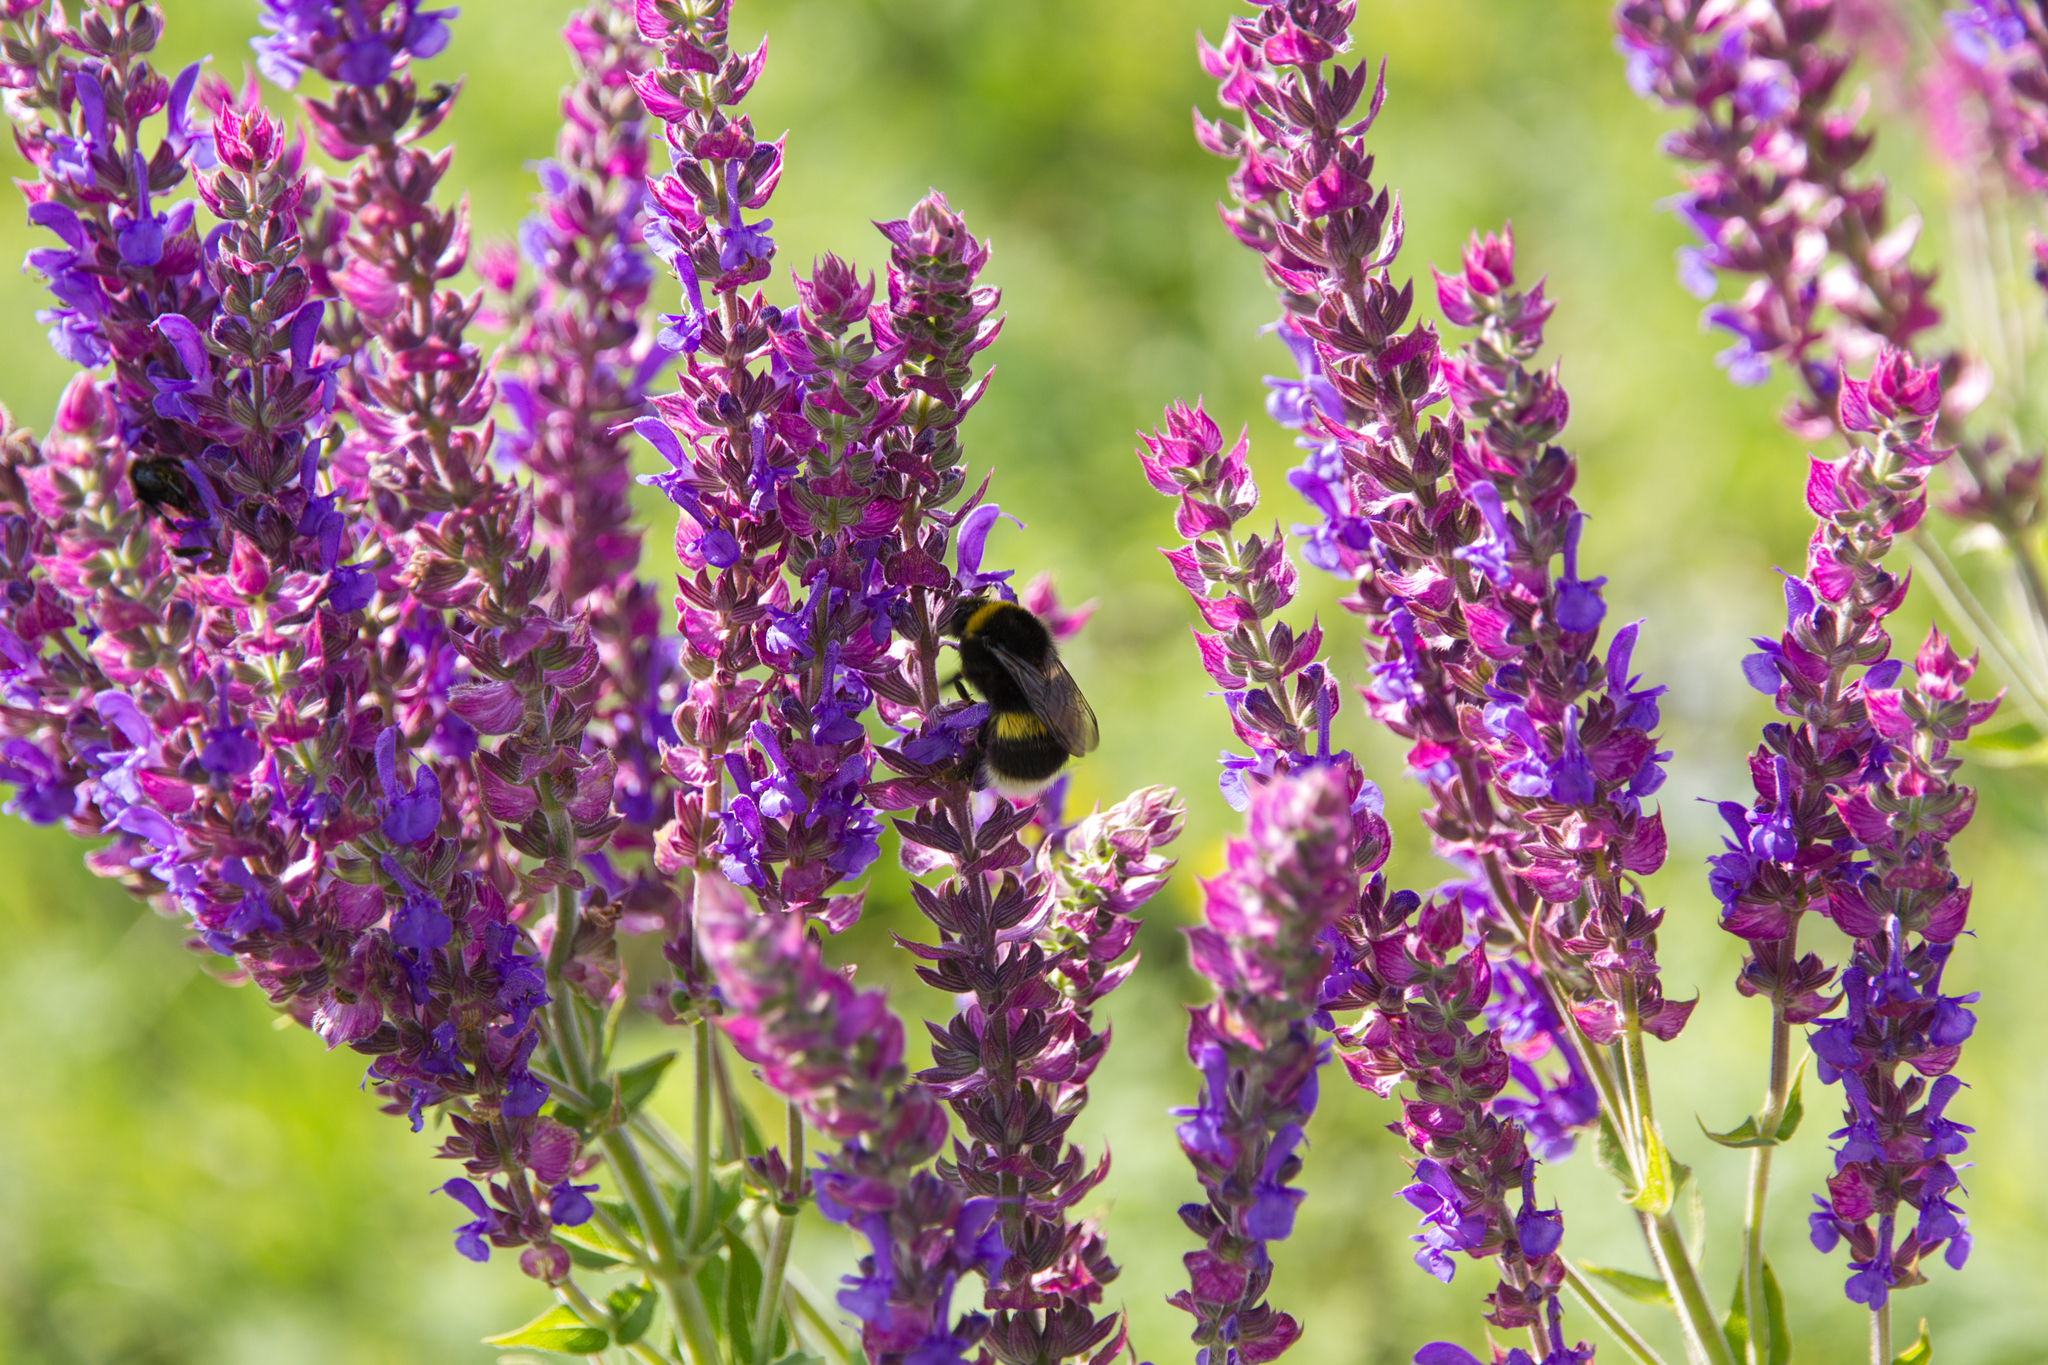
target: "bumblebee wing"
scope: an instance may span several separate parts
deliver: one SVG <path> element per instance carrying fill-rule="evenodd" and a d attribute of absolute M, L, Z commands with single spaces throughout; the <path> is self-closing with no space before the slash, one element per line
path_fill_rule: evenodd
<path fill-rule="evenodd" d="M 1074 680 L 1055 655 L 1042 666 L 1032 663 L 996 642 L 983 642 L 1023 691 L 1037 717 L 1046 724 L 1071 755 L 1082 756 L 1099 745 L 1099 728 L 1095 715 Z"/>

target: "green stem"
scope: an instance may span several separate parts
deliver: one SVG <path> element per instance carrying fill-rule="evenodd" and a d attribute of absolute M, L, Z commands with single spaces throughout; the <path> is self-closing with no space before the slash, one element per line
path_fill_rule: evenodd
<path fill-rule="evenodd" d="M 616 1320 L 608 1310 L 594 1303 L 572 1278 L 566 1277 L 552 1285 L 558 1296 L 587 1323 L 604 1329 L 609 1333 L 616 1333 Z"/>
<path fill-rule="evenodd" d="M 753 1327 L 755 1365 L 767 1365 L 772 1351 L 774 1328 L 781 1299 L 781 1288 L 797 1224 L 797 1215 L 793 1213 L 780 1214 L 771 1236 L 766 1260 L 763 1266 L 763 1286 Z"/>
<path fill-rule="evenodd" d="M 757 1365 L 766 1365 L 772 1348 L 772 1333 L 797 1221 L 797 1211 L 778 1212 L 778 1220 L 773 1230 L 763 1270 L 763 1282 L 753 1333 Z M 793 1182 L 802 1181 L 804 1132 L 802 1116 L 796 1104 L 790 1102 L 787 1111 L 788 1168 Z"/>
<path fill-rule="evenodd" d="M 1690 1356 L 1699 1365 L 1737 1365 L 1718 1317 L 1714 1312 L 1685 1241 L 1667 1210 L 1642 1215 L 1651 1252 L 1669 1289 Z M 1632 978 L 1622 990 L 1624 1025 L 1622 1044 L 1629 1090 L 1635 1113 L 1644 1166 L 1651 1156 L 1650 1139 L 1656 1132 L 1653 1106 L 1636 989 Z"/>
<path fill-rule="evenodd" d="M 600 1138 L 601 1147 L 639 1223 L 653 1262 L 652 1277 L 660 1289 L 681 1332 L 693 1365 L 723 1365 L 718 1348 L 717 1336 L 690 1269 L 683 1262 L 668 1211 L 647 1170 L 638 1149 L 624 1132 L 615 1129 Z"/>
<path fill-rule="evenodd" d="M 691 1202 L 685 1242 L 693 1250 L 701 1245 L 709 1227 L 713 1196 L 711 1178 L 711 1126 L 713 1103 L 712 1047 L 711 1026 L 709 1020 L 699 1020 L 694 1027 L 694 1057 L 695 1107 L 693 1115 L 693 1149 Z"/>
<path fill-rule="evenodd" d="M 1768 1365 L 1771 1333 L 1763 1279 L 1765 1214 L 1774 1147 L 1764 1144 L 1752 1150 L 1745 1214 L 1744 1243 L 1744 1275 L 1749 1365 Z M 1791 1037 L 1782 989 L 1773 1000 L 1773 1014 L 1769 1082 L 1759 1125 L 1760 1134 L 1774 1140 L 1786 1109 L 1790 1084 Z M 1794 915 L 1788 935 L 1777 950 L 1783 963 L 1795 962 L 1799 916 Z"/>
<path fill-rule="evenodd" d="M 1566 1282 L 1585 1306 L 1638 1365 L 1666 1365 L 1656 1353 L 1606 1299 L 1576 1265 L 1566 1260 L 1564 1264 Z"/>
<path fill-rule="evenodd" d="M 593 1106 L 589 1096 L 577 1087 L 570 1084 L 565 1076 L 542 1065 L 530 1065 L 529 1070 L 538 1078 L 547 1084 L 554 1098 L 567 1101 L 571 1105 L 587 1113 Z"/>
<path fill-rule="evenodd" d="M 645 1250 L 622 1222 L 612 1215 L 604 1205 L 598 1203 L 594 1207 L 593 1220 L 606 1234 L 623 1247 L 631 1250 L 632 1258 L 629 1263 L 646 1276 L 653 1278 L 657 1272 L 657 1268 Z"/>
<path fill-rule="evenodd" d="M 661 1285 L 672 1316 L 679 1324 L 692 1365 L 722 1365 L 717 1334 L 694 1277 L 680 1274 L 661 1280 Z"/>
<path fill-rule="evenodd" d="M 675 1365 L 673 1358 L 657 1350 L 644 1337 L 628 1345 L 625 1349 L 636 1358 L 650 1365 Z"/>
<path fill-rule="evenodd" d="M 1893 1365 L 1891 1338 L 1890 1306 L 1888 1301 L 1871 1311 L 1871 1365 Z"/>
<path fill-rule="evenodd" d="M 618 1329 L 616 1317 L 604 1307 L 589 1299 L 582 1289 L 571 1279 L 565 1279 L 554 1286 L 559 1297 L 586 1322 L 603 1328 L 616 1338 Z M 673 1358 L 657 1349 L 644 1337 L 621 1348 L 648 1365 L 677 1365 Z"/>
<path fill-rule="evenodd" d="M 642 1111 L 631 1116 L 629 1126 L 634 1133 L 645 1140 L 649 1148 L 668 1165 L 681 1183 L 688 1184 L 693 1180 L 693 1165 L 673 1135 L 660 1123 Z"/>
<path fill-rule="evenodd" d="M 1624 1101 L 1623 1090 L 1614 1075 L 1607 1056 L 1584 1032 L 1571 1008 L 1569 996 L 1546 970 L 1540 977 L 1550 992 L 1553 1012 L 1563 1023 L 1599 1095 L 1602 1111 L 1614 1118 L 1626 1154 L 1640 1186 L 1642 1177 L 1632 1111 Z"/>
<path fill-rule="evenodd" d="M 1647 1155 L 1649 1145 L 1648 1138 L 1655 1130 L 1654 1113 L 1635 982 L 1631 977 L 1624 986 L 1622 1003 L 1624 1012 L 1623 1053 L 1633 1115 L 1637 1125 L 1637 1138 Z"/>
<path fill-rule="evenodd" d="M 1645 1234 L 1661 1274 L 1673 1296 L 1674 1310 L 1687 1346 L 1688 1357 L 1697 1365 L 1738 1365 L 1676 1224 L 1667 1213 L 1642 1215 Z"/>
<path fill-rule="evenodd" d="M 2000 529 L 2013 559 L 2032 612 L 2037 638 L 2048 633 L 2048 583 L 2044 583 L 2039 565 L 2027 544 L 2022 531 L 2001 524 Z"/>
<path fill-rule="evenodd" d="M 551 1040 L 559 1068 L 572 1085 L 587 1096 L 592 1089 L 591 1078 L 569 988 L 562 977 L 572 956 L 577 926 L 578 909 L 575 892 L 567 887 L 561 887 L 557 896 L 554 933 L 546 965 L 546 976 L 550 999 L 548 1010 L 553 1036 Z"/>
<path fill-rule="evenodd" d="M 740 1105 L 733 1088 L 723 1050 L 714 1047 L 712 1051 L 713 1076 L 716 1087 L 723 1139 L 726 1145 L 725 1161 L 743 1161 L 747 1155 Z"/>
<path fill-rule="evenodd" d="M 622 1131 L 614 1129 L 599 1138 L 601 1149 L 617 1175 L 622 1192 L 640 1224 L 640 1230 L 657 1274 L 676 1272 L 683 1266 L 683 1256 L 666 1205 L 653 1181 L 637 1148 Z"/>

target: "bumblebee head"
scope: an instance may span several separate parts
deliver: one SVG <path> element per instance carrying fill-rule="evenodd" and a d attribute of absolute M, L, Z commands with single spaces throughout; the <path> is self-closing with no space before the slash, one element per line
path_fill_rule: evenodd
<path fill-rule="evenodd" d="M 938 620 L 937 629 L 942 636 L 961 637 L 966 633 L 970 621 L 980 609 L 990 604 L 990 599 L 983 595 L 957 597 L 947 608 Z"/>

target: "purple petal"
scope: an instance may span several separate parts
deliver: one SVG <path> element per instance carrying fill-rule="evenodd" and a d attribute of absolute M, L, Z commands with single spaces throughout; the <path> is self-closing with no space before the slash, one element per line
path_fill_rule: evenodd
<path fill-rule="evenodd" d="M 211 377 L 206 345 L 200 329 L 188 318 L 176 313 L 165 313 L 157 317 L 151 325 L 156 332 L 172 345 L 190 379 L 199 380 Z"/>

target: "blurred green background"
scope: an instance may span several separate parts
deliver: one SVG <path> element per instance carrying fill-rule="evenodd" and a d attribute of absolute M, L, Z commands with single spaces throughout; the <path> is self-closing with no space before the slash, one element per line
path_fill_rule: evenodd
<path fill-rule="evenodd" d="M 1154 905 L 1142 969 L 1109 1006 L 1117 1037 L 1078 1133 L 1117 1158 L 1100 1198 L 1141 1360 L 1187 1360 L 1185 1317 L 1165 1305 L 1191 1242 L 1172 1212 L 1195 1189 L 1163 1112 L 1196 1089 L 1181 1057 L 1182 1003 L 1200 998 L 1173 928 L 1193 916 L 1193 873 L 1213 871 L 1231 818 L 1215 792 L 1215 755 L 1230 737 L 1186 634 L 1195 615 L 1152 548 L 1171 541 L 1170 506 L 1144 486 L 1128 450 L 1169 399 L 1202 397 L 1227 427 L 1249 421 L 1269 508 L 1283 524 L 1307 515 L 1282 478 L 1296 453 L 1262 414 L 1260 376 L 1286 362 L 1256 330 L 1275 311 L 1256 264 L 1214 219 L 1225 168 L 1194 147 L 1186 110 L 1213 100 L 1193 58 L 1194 29 L 1219 36 L 1228 6 L 1136 0 L 740 0 L 735 34 L 773 33 L 770 63 L 749 109 L 764 134 L 790 129 L 789 166 L 771 211 L 786 267 L 830 248 L 872 264 L 884 257 L 868 220 L 898 216 L 936 185 L 996 247 L 988 277 L 1006 292 L 998 377 L 966 436 L 1028 532 L 1003 531 L 991 557 L 1105 605 L 1068 656 L 1103 721 L 1105 745 L 1076 775 L 1083 802 L 1157 782 L 1182 786 L 1192 807 L 1180 881 Z M 452 1253 L 453 1203 L 429 1193 L 450 1171 L 358 1089 L 361 1060 L 273 1022 L 258 993 L 213 982 L 173 925 L 86 874 L 66 837 L 5 822 L 0 838 L 0 1360 L 24 1362 L 459 1362 L 491 1359 L 476 1338 L 523 1321 L 548 1300 L 504 1255 L 477 1267 Z M 1610 575 L 1611 622 L 1648 618 L 1637 662 L 1668 694 L 1670 864 L 1652 887 L 1671 912 L 1661 945 L 1669 994 L 1705 996 L 1687 1034 L 1653 1054 L 1668 1137 L 1704 1182 L 1710 1284 L 1726 1292 L 1745 1159 L 1698 1138 L 1692 1116 L 1730 1127 L 1761 1091 L 1764 1009 L 1733 994 L 1734 942 L 1717 930 L 1700 860 L 1717 845 L 1708 799 L 1744 795 L 1743 756 L 1769 710 L 1736 671 L 1745 639 L 1782 621 L 1774 567 L 1803 557 L 1802 448 L 1771 420 L 1783 390 L 1730 388 L 1671 273 L 1681 227 L 1652 207 L 1676 182 L 1653 148 L 1667 121 L 1625 90 L 1602 5 L 1496 0 L 1367 0 L 1353 54 L 1389 55 L 1391 98 L 1372 142 L 1409 215 L 1404 271 L 1453 261 L 1468 229 L 1514 219 L 1526 273 L 1548 272 L 1559 307 L 1550 335 L 1572 395 L 1589 570 Z M 2048 1091 L 2039 1081 L 2048 993 L 2031 987 L 2048 855 L 2040 773 L 1976 768 L 1984 805 L 1955 855 L 1979 896 L 1948 984 L 1985 993 L 1953 1116 L 1976 1126 L 1968 1205 L 1978 1243 L 1971 1267 L 1897 1299 L 1903 1338 L 1927 1315 L 1944 1363 L 2038 1362 L 2048 1335 L 2048 1215 L 2035 1170 Z M 1278 1258 L 1272 1299 L 1308 1324 L 1298 1365 L 1398 1361 L 1444 1335 L 1480 1349 L 1484 1264 L 1441 1287 L 1412 1267 L 1394 1108 L 1332 1077 L 1311 1132 L 1304 1215 Z M 526 165 L 553 147 L 562 0 L 496 0 L 472 6 L 430 74 L 471 78 L 448 129 L 482 234 L 508 236 L 533 188 Z M 1864 1318 L 1840 1297 L 1844 1260 L 1811 1252 L 1803 1218 L 1824 1171 L 1834 1095 L 1809 1086 L 1809 1122 L 1780 1159 L 1772 1245 L 1804 1363 L 1865 1360 Z M 0 274 L 0 401 L 40 427 L 66 374 L 30 317 L 43 301 L 33 277 Z M 1609 1183 L 1582 1154 L 1545 1176 L 1567 1211 L 1571 1255 L 1646 1272 L 1647 1258 Z M 949 1013 L 888 945 L 886 930 L 916 927 L 887 876 L 843 948 L 912 1015 Z M 1389 875 L 1422 888 L 1439 881 L 1393 746 L 1351 708 L 1339 735 L 1386 785 L 1399 844 Z M 230 76 L 244 59 L 254 6 L 231 0 L 167 0 L 166 70 L 209 52 Z M 1931 223 L 1923 257 L 1945 248 L 1949 191 L 1908 130 L 1890 130 L 1878 160 Z M 1357 632 L 1326 582 L 1311 579 L 1297 616 L 1322 611 L 1337 667 L 1358 676 Z M 801 1244 L 804 1269 L 827 1286 L 853 1256 L 840 1233 L 820 1227 Z M 0 214 L 0 254 L 16 260 L 32 242 L 18 209 Z M 1927 612 L 1917 592 L 1898 633 L 1910 650 Z M 650 1053 L 679 1041 L 643 1024 L 629 1046 Z M 1649 1336 L 1680 1359 L 1674 1333 L 1641 1310 Z M 1569 1327 L 1622 1358 L 1584 1313 Z M 1988 584 L 2001 566 L 1982 553 L 1968 561 Z M 669 571 L 657 528 L 648 573 Z"/>

